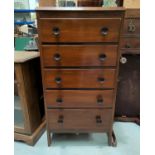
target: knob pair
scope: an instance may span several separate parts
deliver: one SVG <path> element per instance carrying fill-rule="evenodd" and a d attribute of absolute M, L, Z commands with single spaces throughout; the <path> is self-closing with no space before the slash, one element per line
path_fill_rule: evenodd
<path fill-rule="evenodd" d="M 61 55 L 58 53 L 56 53 L 56 55 L 55 53 L 53 57 L 55 61 L 60 61 L 61 59 Z M 106 55 L 104 54 L 100 54 L 99 56 L 99 60 L 102 61 L 104 61 L 106 59 Z"/>
<path fill-rule="evenodd" d="M 59 37 L 60 35 L 60 28 L 58 27 L 53 27 L 52 32 L 55 37 Z M 108 33 L 109 29 L 106 27 L 102 27 L 104 28 L 101 28 L 100 32 L 102 36 L 106 36 Z"/>

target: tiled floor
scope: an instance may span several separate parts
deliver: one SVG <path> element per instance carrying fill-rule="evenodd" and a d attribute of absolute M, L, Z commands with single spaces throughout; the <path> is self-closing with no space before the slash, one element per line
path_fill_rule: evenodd
<path fill-rule="evenodd" d="M 15 155 L 140 155 L 140 127 L 137 125 L 133 123 L 125 123 L 117 122 L 115 123 L 114 124 L 114 129 L 117 139 L 117 147 L 109 147 L 107 144 L 107 138 L 106 134 L 99 133 L 87 134 L 81 134 L 77 135 L 73 134 L 69 135 L 64 134 L 60 135 L 54 135 L 52 144 L 49 148 L 47 145 L 46 133 L 44 133 L 34 147 L 29 146 L 21 142 L 15 142 L 14 148 L 15 150 Z"/>

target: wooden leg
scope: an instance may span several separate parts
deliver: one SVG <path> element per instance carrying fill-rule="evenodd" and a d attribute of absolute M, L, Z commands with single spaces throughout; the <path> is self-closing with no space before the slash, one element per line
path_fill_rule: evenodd
<path fill-rule="evenodd" d="M 108 142 L 109 146 L 117 147 L 115 146 L 117 146 L 117 142 L 116 137 L 114 131 L 107 133 L 108 138 Z"/>
<path fill-rule="evenodd" d="M 50 146 L 52 141 L 52 137 L 50 131 L 47 130 L 47 136 L 48 142 L 48 146 Z"/>
<path fill-rule="evenodd" d="M 108 138 L 108 145 L 111 146 L 112 146 L 112 132 L 108 132 L 107 134 Z"/>
<path fill-rule="evenodd" d="M 112 131 L 112 146 L 115 147 L 117 146 L 117 141 L 114 131 Z"/>

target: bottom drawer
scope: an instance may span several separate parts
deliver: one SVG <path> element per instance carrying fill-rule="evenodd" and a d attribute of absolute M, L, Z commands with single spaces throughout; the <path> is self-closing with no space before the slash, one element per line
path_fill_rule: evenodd
<path fill-rule="evenodd" d="M 48 120 L 48 125 L 50 129 L 50 131 L 57 132 L 98 132 L 105 132 L 109 130 L 111 126 L 112 118 L 112 109 L 88 109 L 90 110 L 84 109 L 49 109 L 47 110 Z"/>

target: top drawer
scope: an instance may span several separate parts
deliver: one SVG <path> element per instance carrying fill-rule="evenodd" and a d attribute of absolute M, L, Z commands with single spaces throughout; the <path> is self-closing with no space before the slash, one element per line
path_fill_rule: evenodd
<path fill-rule="evenodd" d="M 69 18 L 70 19 L 64 18 L 60 19 L 42 18 L 39 21 L 39 30 L 40 30 L 39 34 L 41 42 L 47 42 L 45 43 L 52 42 L 118 42 L 121 23 L 121 18 L 95 18 L 85 19 L 87 18 L 79 19 L 75 19 Z"/>

